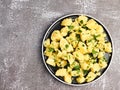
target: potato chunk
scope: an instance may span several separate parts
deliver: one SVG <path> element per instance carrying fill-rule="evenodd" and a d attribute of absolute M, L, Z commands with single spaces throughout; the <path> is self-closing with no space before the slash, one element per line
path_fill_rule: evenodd
<path fill-rule="evenodd" d="M 69 44 L 66 39 L 62 38 L 60 41 L 60 47 L 63 52 L 65 50 L 67 52 L 72 52 L 73 50 L 73 49 L 72 45 Z"/>
<path fill-rule="evenodd" d="M 92 72 L 89 72 L 86 78 L 87 82 L 90 82 L 96 78 L 96 74 Z"/>
<path fill-rule="evenodd" d="M 79 19 L 77 19 L 80 24 L 86 24 L 88 20 L 88 18 L 86 16 L 82 15 L 77 18 Z"/>
<path fill-rule="evenodd" d="M 59 30 L 55 30 L 55 32 L 54 30 L 51 36 L 51 40 L 55 41 L 59 41 L 62 37 L 62 36 Z"/>
<path fill-rule="evenodd" d="M 47 47 L 49 47 L 50 43 L 50 39 L 46 39 L 44 42 L 44 46 Z"/>
<path fill-rule="evenodd" d="M 65 76 L 67 73 L 66 69 L 62 68 L 63 69 L 58 69 L 55 74 L 57 76 Z"/>
<path fill-rule="evenodd" d="M 79 77 L 75 80 L 79 83 L 81 83 L 85 82 L 86 78 L 85 80 L 85 77 Z"/>
<path fill-rule="evenodd" d="M 79 60 L 79 61 L 83 61 L 84 59 L 84 55 L 79 51 L 75 51 L 73 54 L 75 58 Z"/>
<path fill-rule="evenodd" d="M 64 26 L 61 30 L 61 34 L 62 36 L 66 36 L 67 35 L 69 30 L 67 26 L 65 28 Z"/>
<path fill-rule="evenodd" d="M 64 81 L 68 83 L 72 83 L 72 79 L 70 74 L 66 74 L 64 77 Z"/>
<path fill-rule="evenodd" d="M 86 26 L 90 29 L 96 29 L 98 24 L 97 23 L 95 20 L 91 19 L 87 22 L 87 25 Z"/>
<path fill-rule="evenodd" d="M 105 43 L 105 52 L 109 52 L 108 53 L 112 52 L 111 43 L 109 42 L 107 43 Z"/>
<path fill-rule="evenodd" d="M 52 58 L 48 58 L 46 62 L 48 64 L 55 67 L 56 65 L 55 60 Z"/>
<path fill-rule="evenodd" d="M 61 24 L 63 26 L 70 26 L 72 23 L 72 19 L 71 18 L 67 18 L 63 20 Z"/>
<path fill-rule="evenodd" d="M 96 63 L 92 65 L 94 66 L 91 68 L 92 73 L 93 72 L 98 72 L 100 69 L 100 67 L 98 63 Z"/>

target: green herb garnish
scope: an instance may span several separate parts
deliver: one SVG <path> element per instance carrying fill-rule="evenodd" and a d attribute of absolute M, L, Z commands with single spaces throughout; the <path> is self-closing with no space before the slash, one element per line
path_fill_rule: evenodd
<path fill-rule="evenodd" d="M 93 36 L 96 41 L 98 39 L 96 38 L 100 36 L 100 35 L 99 33 L 99 35 L 95 35 Z"/>
<path fill-rule="evenodd" d="M 94 39 L 90 39 L 90 40 L 87 41 L 90 42 Z"/>
<path fill-rule="evenodd" d="M 85 24 L 81 27 L 87 30 L 89 30 L 89 29 Z"/>
<path fill-rule="evenodd" d="M 68 27 L 70 30 L 74 28 L 74 26 L 68 26 Z"/>
<path fill-rule="evenodd" d="M 77 70 L 81 68 L 79 67 L 81 66 L 77 65 L 72 68 L 75 70 Z"/>
<path fill-rule="evenodd" d="M 87 75 L 89 72 L 89 70 L 83 70 L 84 75 Z"/>
<path fill-rule="evenodd" d="M 65 48 L 68 48 L 70 46 L 67 44 L 66 43 Z"/>
<path fill-rule="evenodd" d="M 76 34 L 76 37 L 79 42 L 80 40 L 80 35 L 78 34 Z"/>
<path fill-rule="evenodd" d="M 83 47 L 86 45 L 82 44 Z"/>
<path fill-rule="evenodd" d="M 82 32 L 82 30 L 78 30 L 78 32 Z"/>
<path fill-rule="evenodd" d="M 92 51 L 92 55 L 93 54 L 99 53 L 93 49 Z"/>
<path fill-rule="evenodd" d="M 81 19 L 80 24 L 83 24 L 83 20 L 82 21 Z"/>
<path fill-rule="evenodd" d="M 77 70 L 77 74 L 81 73 L 80 72 L 80 70 Z"/>
<path fill-rule="evenodd" d="M 49 48 L 48 52 L 54 52 L 54 48 Z"/>
<path fill-rule="evenodd" d="M 77 57 L 80 57 L 78 56 L 80 55 L 76 54 Z"/>

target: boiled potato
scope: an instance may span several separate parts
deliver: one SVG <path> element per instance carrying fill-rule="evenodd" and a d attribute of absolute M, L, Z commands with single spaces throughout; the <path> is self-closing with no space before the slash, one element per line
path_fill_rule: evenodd
<path fill-rule="evenodd" d="M 63 26 L 70 26 L 72 23 L 72 19 L 71 18 L 67 18 L 63 20 L 61 24 Z"/>
<path fill-rule="evenodd" d="M 104 56 L 104 52 L 99 52 L 98 54 L 98 58 L 103 58 Z"/>
<path fill-rule="evenodd" d="M 79 61 L 83 61 L 84 59 L 84 55 L 79 51 L 75 51 L 73 54 L 75 58 L 79 60 Z"/>
<path fill-rule="evenodd" d="M 78 50 L 83 54 L 87 53 L 87 47 L 85 43 L 81 42 L 79 42 L 77 49 Z"/>
<path fill-rule="evenodd" d="M 77 18 L 77 19 L 80 24 L 86 24 L 88 20 L 88 18 L 86 16 L 82 15 Z"/>
<path fill-rule="evenodd" d="M 79 77 L 75 80 L 79 83 L 81 83 L 85 82 L 86 78 L 85 80 L 85 77 L 81 76 L 83 77 Z"/>
<path fill-rule="evenodd" d="M 73 50 L 73 49 L 72 45 L 68 43 L 66 39 L 62 38 L 60 41 L 60 47 L 63 52 L 65 50 L 67 52 L 72 52 Z"/>
<path fill-rule="evenodd" d="M 112 43 L 108 42 L 106 43 L 105 44 L 105 52 L 109 52 L 108 53 L 112 52 L 111 45 L 111 44 Z"/>
<path fill-rule="evenodd" d="M 66 69 L 62 68 L 63 69 L 58 69 L 55 74 L 57 76 L 66 76 L 67 74 L 67 73 Z"/>
<path fill-rule="evenodd" d="M 48 58 L 46 62 L 48 64 L 55 67 L 56 65 L 55 60 L 52 58 Z"/>
<path fill-rule="evenodd" d="M 91 72 L 89 72 L 86 78 L 86 81 L 89 82 L 95 79 L 97 75 L 95 73 Z"/>
<path fill-rule="evenodd" d="M 107 67 L 108 65 L 108 63 L 105 57 L 106 54 L 111 54 L 112 50 L 112 47 L 111 42 L 108 41 L 107 38 L 106 34 L 102 25 L 99 24 L 96 20 L 88 18 L 88 17 L 84 15 L 80 15 L 80 16 L 73 18 L 66 18 L 61 21 L 61 25 L 59 30 L 54 30 L 49 38 L 46 38 L 46 39 L 43 44 L 44 48 L 44 55 L 47 57 L 46 62 L 49 65 L 54 67 L 56 71 L 55 74 L 56 76 L 60 76 L 66 83 L 74 83 L 75 80 L 79 84 L 93 81 L 96 77 L 101 75 L 101 71 Z"/>
<path fill-rule="evenodd" d="M 54 30 L 51 36 L 51 40 L 55 41 L 59 41 L 62 37 L 62 36 L 59 30 L 55 30 L 55 32 Z"/>
<path fill-rule="evenodd" d="M 99 64 L 101 68 L 106 68 L 107 67 L 107 63 L 104 58 L 100 58 L 102 59 L 99 59 Z"/>
<path fill-rule="evenodd" d="M 75 57 L 71 54 L 69 53 L 67 57 L 68 57 L 68 61 L 70 65 L 71 64 L 75 61 Z"/>
<path fill-rule="evenodd" d="M 92 19 L 91 19 L 88 21 L 86 26 L 90 29 L 96 29 L 98 25 L 96 21 Z"/>
<path fill-rule="evenodd" d="M 92 65 L 94 66 L 91 68 L 92 73 L 93 72 L 98 72 L 100 69 L 100 65 L 97 63 L 96 63 Z"/>
<path fill-rule="evenodd" d="M 64 77 L 64 81 L 68 83 L 72 83 L 72 78 L 70 74 L 66 74 Z"/>
<path fill-rule="evenodd" d="M 65 28 L 64 26 L 61 30 L 61 34 L 62 36 L 66 36 L 67 35 L 69 30 L 67 26 Z"/>
<path fill-rule="evenodd" d="M 50 43 L 50 39 L 48 37 L 48 39 L 44 41 L 44 45 L 45 47 L 49 47 Z"/>

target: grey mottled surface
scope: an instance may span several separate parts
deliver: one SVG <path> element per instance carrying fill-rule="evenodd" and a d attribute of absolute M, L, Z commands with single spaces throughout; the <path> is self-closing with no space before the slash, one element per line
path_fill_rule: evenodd
<path fill-rule="evenodd" d="M 120 0 L 0 0 L 0 90 L 120 90 L 120 27 Z M 43 36 L 43 35 L 48 27 L 53 21 L 62 16 L 71 13 L 79 13 L 88 14 L 93 16 L 101 21 L 106 25 L 109 30 L 114 41 L 115 51 L 115 52 L 111 65 L 109 69 L 103 77 L 94 83 L 84 86 L 78 87 L 74 87 L 62 84 L 51 76 L 43 64 L 40 51 L 41 49 L 41 43 Z"/>

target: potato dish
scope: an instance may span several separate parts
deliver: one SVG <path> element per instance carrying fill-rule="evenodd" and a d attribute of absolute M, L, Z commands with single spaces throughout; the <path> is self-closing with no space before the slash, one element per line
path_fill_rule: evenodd
<path fill-rule="evenodd" d="M 107 53 L 111 53 L 112 51 L 111 42 L 109 42 L 106 38 L 106 34 L 103 27 L 95 20 L 93 19 L 91 19 L 84 15 L 81 15 L 77 17 L 73 19 L 74 18 L 66 18 L 61 21 L 61 29 L 59 30 L 54 30 L 50 36 L 50 38 L 48 38 L 44 41 L 44 45 L 45 51 L 44 49 L 44 54 L 47 58 L 46 63 L 52 67 L 56 67 L 58 69 L 55 71 L 55 75 L 58 77 L 62 77 L 64 81 L 68 83 L 73 83 L 71 82 L 75 81 L 78 83 L 84 83 L 93 81 L 95 78 L 101 75 L 101 70 L 102 70 L 107 67 L 108 63 L 106 58 L 105 55 Z"/>

